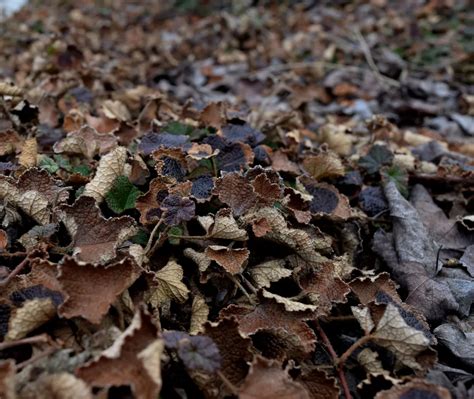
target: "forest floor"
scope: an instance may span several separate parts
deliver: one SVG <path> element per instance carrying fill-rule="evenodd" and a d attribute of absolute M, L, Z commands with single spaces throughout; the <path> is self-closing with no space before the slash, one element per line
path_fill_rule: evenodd
<path fill-rule="evenodd" d="M 468 13 L 468 2 L 448 0 L 253 2 L 176 1 L 171 7 L 159 1 L 94 0 L 32 1 L 0 24 L 0 398 L 120 399 L 133 398 L 350 399 L 474 398 L 474 126 L 473 15 Z"/>

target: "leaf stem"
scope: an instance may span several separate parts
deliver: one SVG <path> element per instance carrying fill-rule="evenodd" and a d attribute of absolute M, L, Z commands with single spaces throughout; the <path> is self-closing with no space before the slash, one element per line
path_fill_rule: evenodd
<path fill-rule="evenodd" d="M 163 218 L 160 218 L 160 219 L 154 227 L 151 233 L 148 241 L 144 250 L 144 254 L 148 254 L 150 250 L 155 236 L 159 228 L 163 221 Z"/>
<path fill-rule="evenodd" d="M 359 339 L 350 346 L 339 358 L 338 365 L 342 367 L 354 351 L 355 350 L 361 346 L 372 340 L 374 337 L 373 335 L 369 334 L 370 335 L 366 335 Z"/>
<path fill-rule="evenodd" d="M 23 345 L 41 343 L 47 343 L 49 340 L 49 336 L 45 334 L 42 334 L 34 336 L 28 337 L 14 341 L 9 341 L 0 343 L 0 351 L 9 348 L 21 345 Z"/>
<path fill-rule="evenodd" d="M 3 287 L 9 284 L 13 278 L 21 272 L 27 265 L 29 261 L 29 258 L 26 258 L 16 266 L 9 274 L 6 278 L 0 281 L 0 287 Z"/>
<path fill-rule="evenodd" d="M 345 395 L 346 399 L 352 399 L 352 398 L 343 369 L 342 364 L 339 364 L 339 359 L 329 339 L 320 325 L 318 320 L 314 320 L 312 323 L 320 336 L 323 342 L 331 356 L 334 364 L 337 369 L 339 379 Z"/>
<path fill-rule="evenodd" d="M 204 240 L 210 238 L 206 235 L 202 236 L 200 236 L 182 235 L 168 234 L 168 237 L 180 239 L 191 240 Z"/>

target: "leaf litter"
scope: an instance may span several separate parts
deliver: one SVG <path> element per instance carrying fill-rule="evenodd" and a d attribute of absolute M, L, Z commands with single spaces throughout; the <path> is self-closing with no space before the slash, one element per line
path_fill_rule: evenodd
<path fill-rule="evenodd" d="M 159 397 L 256 398 L 466 398 L 474 396 L 473 352 L 474 248 L 473 206 L 474 168 L 472 65 L 467 1 L 319 2 L 150 2 L 49 1 L 28 3 L 23 9 L 1 22 L 0 34 L 0 396 L 7 398 L 155 398 Z"/>

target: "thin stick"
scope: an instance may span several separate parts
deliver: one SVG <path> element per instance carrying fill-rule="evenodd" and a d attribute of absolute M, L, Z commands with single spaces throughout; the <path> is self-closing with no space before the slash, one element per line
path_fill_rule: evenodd
<path fill-rule="evenodd" d="M 233 281 L 242 292 L 245 295 L 252 305 L 256 305 L 255 301 L 251 298 L 249 293 L 247 291 L 237 279 L 235 276 L 229 274 L 230 279 Z"/>
<path fill-rule="evenodd" d="M 6 278 L 0 281 L 0 287 L 3 287 L 9 284 L 13 278 L 21 272 L 27 265 L 29 261 L 29 258 L 26 258 L 16 266 L 9 274 Z"/>
<path fill-rule="evenodd" d="M 155 252 L 157 248 L 161 247 L 165 241 L 168 236 L 168 234 L 167 233 L 170 228 L 169 226 L 165 228 L 162 233 L 151 248 L 148 254 L 150 256 Z"/>
<path fill-rule="evenodd" d="M 163 220 L 161 217 L 160 219 L 154 227 L 151 233 L 148 241 L 144 250 L 144 253 L 147 254 L 149 252 L 153 242 L 155 236 L 159 228 L 163 221 Z"/>
<path fill-rule="evenodd" d="M 0 343 L 0 351 L 9 348 L 22 345 L 41 343 L 47 343 L 49 340 L 49 336 L 45 334 L 41 334 L 39 335 L 38 335 L 21 339 L 15 341 L 11 341 L 5 342 Z"/>
<path fill-rule="evenodd" d="M 347 360 L 356 349 L 370 341 L 374 338 L 373 335 L 368 334 L 370 335 L 366 335 L 359 339 L 350 346 L 340 357 L 338 363 L 341 368 L 344 365 Z"/>
<path fill-rule="evenodd" d="M 20 363 L 16 365 L 16 369 L 18 370 L 22 369 L 31 364 L 32 364 L 41 359 L 48 356 L 55 351 L 56 351 L 56 348 L 52 347 L 50 347 L 45 350 Z"/>
<path fill-rule="evenodd" d="M 230 390 L 233 395 L 238 396 L 239 396 L 238 392 L 238 388 L 230 381 L 225 376 L 219 369 L 216 374 L 217 374 L 226 387 Z"/>
<path fill-rule="evenodd" d="M 363 52 L 368 65 L 377 78 L 381 83 L 386 83 L 392 86 L 396 87 L 400 87 L 400 83 L 397 81 L 381 74 L 372 56 L 369 45 L 362 34 L 358 28 L 354 29 L 354 33 L 360 45 Z"/>
<path fill-rule="evenodd" d="M 352 399 L 352 398 L 342 366 L 338 365 L 339 361 L 338 357 L 332 345 L 324 331 L 320 325 L 318 320 L 314 320 L 312 324 L 314 325 L 333 360 L 334 364 L 337 368 L 338 374 L 339 379 L 345 395 L 346 399 Z"/>
<path fill-rule="evenodd" d="M 204 240 L 209 238 L 210 237 L 206 235 L 202 236 L 181 235 L 170 234 L 168 234 L 168 237 L 180 239 L 191 240 Z"/>

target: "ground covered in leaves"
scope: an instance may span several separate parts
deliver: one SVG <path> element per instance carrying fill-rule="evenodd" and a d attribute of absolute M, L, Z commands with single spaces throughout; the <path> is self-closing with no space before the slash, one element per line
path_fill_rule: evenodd
<path fill-rule="evenodd" d="M 160 1 L 52 1 L 33 3 L 0 24 L 0 398 L 117 398 L 294 398 L 461 399 L 474 397 L 474 319 L 471 308 L 474 297 L 474 118 L 472 34 L 467 5 L 463 0 L 283 2 L 209 2 L 179 1 L 169 6 Z"/>

